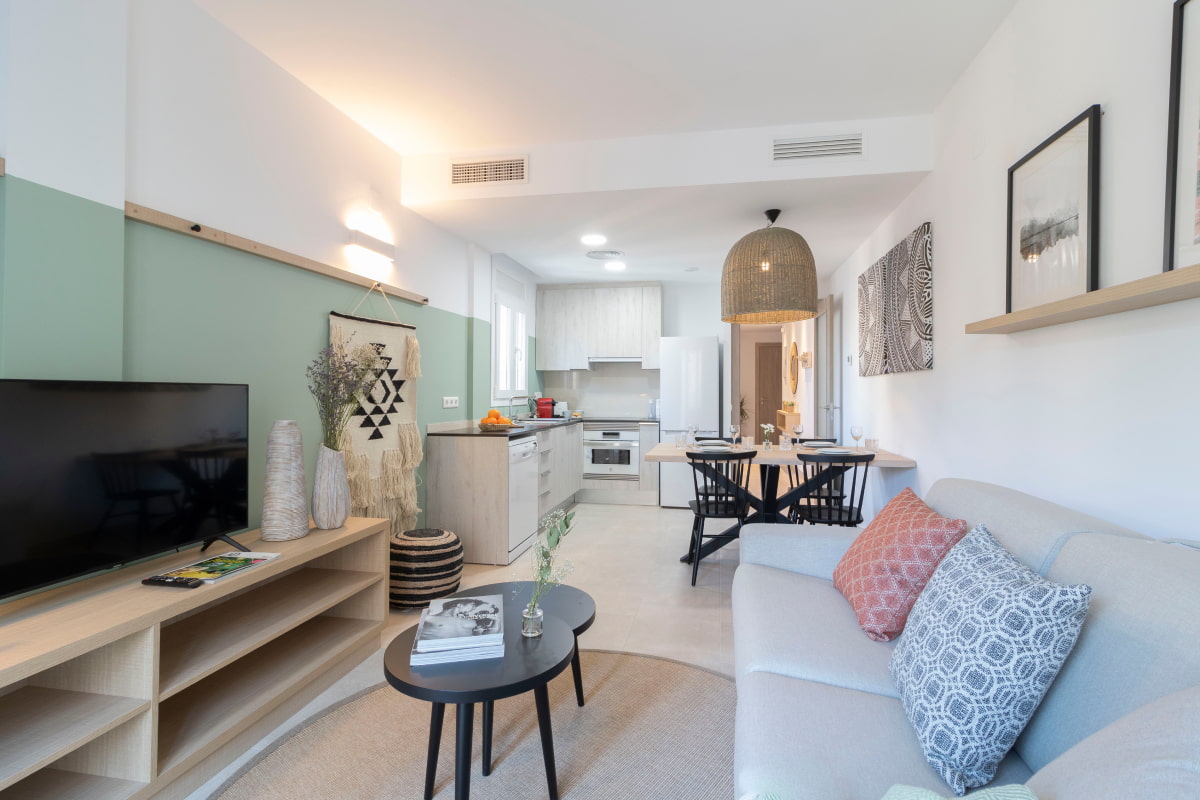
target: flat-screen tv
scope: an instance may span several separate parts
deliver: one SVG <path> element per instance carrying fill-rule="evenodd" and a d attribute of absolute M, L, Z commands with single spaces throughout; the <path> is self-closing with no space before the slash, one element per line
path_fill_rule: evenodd
<path fill-rule="evenodd" d="M 248 385 L 238 384 L 32 380 L 0 379 L 0 599 L 243 531 L 248 526 L 247 485 Z"/>

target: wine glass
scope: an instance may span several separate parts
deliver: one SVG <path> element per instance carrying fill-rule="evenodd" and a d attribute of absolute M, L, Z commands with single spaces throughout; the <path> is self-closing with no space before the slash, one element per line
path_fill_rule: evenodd
<path fill-rule="evenodd" d="M 864 434 L 864 427 L 855 425 L 850 428 L 850 433 L 856 444 L 856 449 L 860 440 Z"/>
<path fill-rule="evenodd" d="M 730 435 L 731 448 L 737 449 L 739 426 L 732 424 L 728 425 L 728 431 Z"/>
<path fill-rule="evenodd" d="M 794 439 L 800 444 L 798 441 L 803 433 L 804 429 L 803 424 L 797 424 L 793 426 L 792 430 L 794 434 Z"/>

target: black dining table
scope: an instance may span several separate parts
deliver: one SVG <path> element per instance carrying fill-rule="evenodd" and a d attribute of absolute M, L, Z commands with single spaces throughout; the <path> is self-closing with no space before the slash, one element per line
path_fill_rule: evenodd
<path fill-rule="evenodd" d="M 762 445 L 740 445 L 756 450 L 751 463 L 759 466 L 760 495 L 749 494 L 747 501 L 752 510 L 743 524 L 762 523 L 789 523 L 786 509 L 834 480 L 841 474 L 840 470 L 826 469 L 810 480 L 780 493 L 780 467 L 798 464 L 797 453 L 818 451 L 797 444 L 792 450 L 786 450 L 774 445 L 768 449 Z M 851 454 L 874 453 L 873 467 L 889 469 L 904 469 L 916 467 L 915 460 L 885 450 L 847 447 L 842 449 Z M 681 448 L 670 442 L 660 442 L 644 455 L 645 461 L 661 463 L 689 463 L 687 447 Z M 733 525 L 719 536 L 708 539 L 701 547 L 702 558 L 721 548 L 736 537 L 738 526 Z M 685 563 L 692 563 L 692 554 L 690 550 L 679 559 Z"/>

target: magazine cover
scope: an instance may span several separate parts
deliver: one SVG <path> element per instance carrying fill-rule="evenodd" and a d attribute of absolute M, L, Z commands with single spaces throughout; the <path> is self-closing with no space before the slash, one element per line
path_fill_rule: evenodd
<path fill-rule="evenodd" d="M 279 553 L 244 552 L 232 551 L 176 569 L 161 574 L 167 577 L 197 578 L 209 583 L 233 573 L 278 557 Z"/>
<path fill-rule="evenodd" d="M 429 652 L 468 647 L 480 647 L 495 644 L 503 640 L 503 599 L 500 594 L 475 597 L 455 597 L 435 599 L 423 613 L 415 639 L 417 652 Z"/>

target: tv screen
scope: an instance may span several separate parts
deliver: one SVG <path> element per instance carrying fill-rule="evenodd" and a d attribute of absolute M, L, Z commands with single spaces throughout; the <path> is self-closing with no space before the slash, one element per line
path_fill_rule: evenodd
<path fill-rule="evenodd" d="M 248 525 L 247 483 L 248 385 L 228 384 L 70 381 L 0 379 L 0 521 L 0 599 L 245 529 Z"/>

